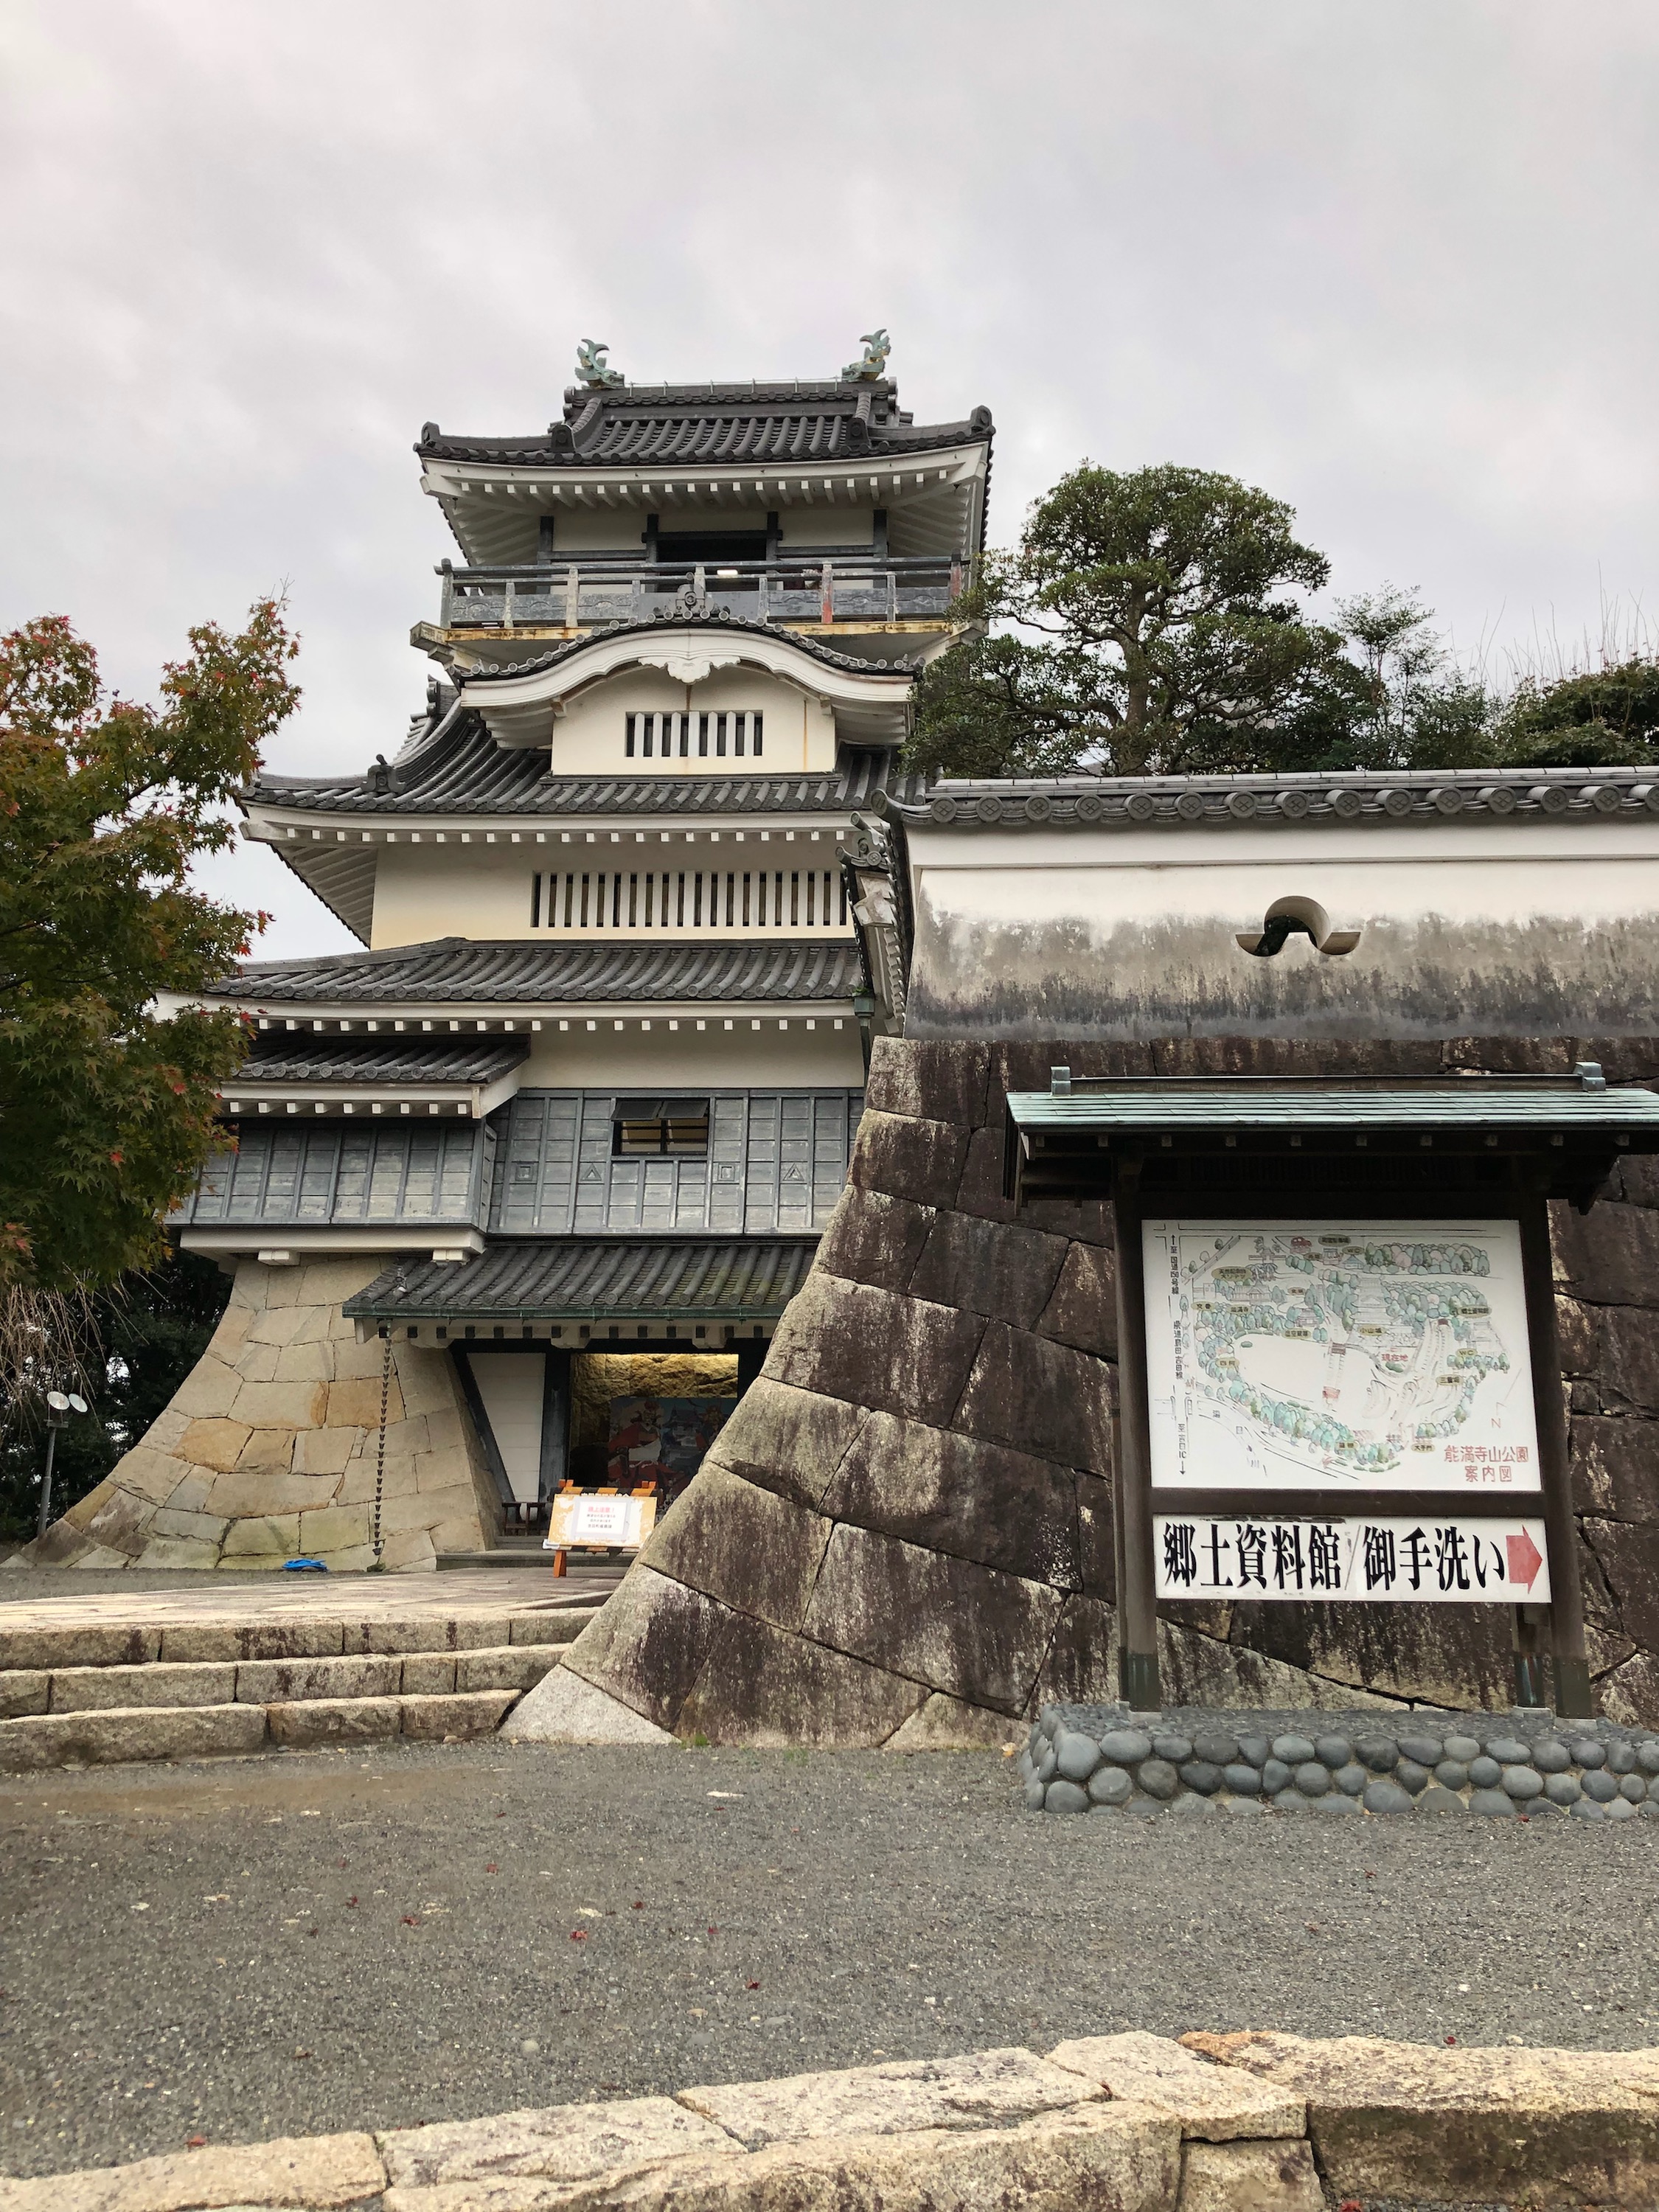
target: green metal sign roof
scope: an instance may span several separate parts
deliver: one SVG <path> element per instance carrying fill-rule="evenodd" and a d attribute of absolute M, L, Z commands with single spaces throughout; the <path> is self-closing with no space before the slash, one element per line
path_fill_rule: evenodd
<path fill-rule="evenodd" d="M 1613 1139 L 1643 1136 L 1659 1143 L 1659 1092 L 1636 1086 L 1611 1087 L 1577 1077 L 1378 1083 L 1353 1080 L 1219 1079 L 1157 1082 L 1073 1080 L 1046 1091 L 1008 1093 L 1008 1115 L 1021 1132 L 1170 1133 L 1252 1129 L 1341 1132 L 1381 1129 L 1565 1133 Z"/>

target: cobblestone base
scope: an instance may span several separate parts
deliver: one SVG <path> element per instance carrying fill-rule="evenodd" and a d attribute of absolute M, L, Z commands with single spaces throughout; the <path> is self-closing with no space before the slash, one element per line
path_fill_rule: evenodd
<path fill-rule="evenodd" d="M 1368 1711 L 1238 1711 L 1182 1708 L 1153 1717 L 1131 1714 L 1125 1705 L 1055 1704 L 1044 1706 L 1016 1764 L 1030 1810 L 1066 1814 L 1104 1810 L 1182 1813 L 1310 1811 L 1344 1815 L 1465 1812 L 1500 1818 L 1565 1815 L 1583 1820 L 1659 1820 L 1659 1733 L 1625 1729 L 1604 1719 L 1558 1723 L 1552 1713 L 1518 1709 L 1500 1721 L 1489 1713 L 1412 1712 L 1400 1717 Z"/>

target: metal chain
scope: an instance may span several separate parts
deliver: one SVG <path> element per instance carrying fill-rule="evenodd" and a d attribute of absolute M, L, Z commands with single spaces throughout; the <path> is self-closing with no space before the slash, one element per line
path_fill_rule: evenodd
<path fill-rule="evenodd" d="M 392 1345 L 389 1329 L 382 1328 L 383 1357 L 372 1542 L 374 1569 L 382 1566 L 381 1513 L 386 1448 L 386 1435 L 392 1365 Z"/>

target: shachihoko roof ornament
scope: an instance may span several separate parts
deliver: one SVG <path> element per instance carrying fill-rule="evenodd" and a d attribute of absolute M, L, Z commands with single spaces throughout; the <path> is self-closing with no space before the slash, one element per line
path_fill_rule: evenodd
<path fill-rule="evenodd" d="M 583 339 L 579 343 L 575 374 L 580 382 L 591 389 L 617 389 L 625 386 L 622 373 L 607 366 L 605 357 L 609 350 L 609 343 Z"/>
<path fill-rule="evenodd" d="M 860 359 L 843 368 L 841 374 L 842 381 L 852 383 L 878 381 L 884 377 L 886 362 L 891 349 L 890 337 L 886 327 L 879 327 L 873 331 L 863 335 L 860 340 L 863 350 Z"/>

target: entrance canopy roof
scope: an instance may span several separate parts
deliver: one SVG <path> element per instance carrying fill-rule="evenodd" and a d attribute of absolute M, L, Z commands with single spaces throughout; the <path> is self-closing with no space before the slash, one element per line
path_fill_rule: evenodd
<path fill-rule="evenodd" d="M 1450 1080 L 1340 1077 L 1133 1079 L 1074 1078 L 1069 1068 L 1055 1067 L 1048 1091 L 1007 1094 L 1004 1188 L 1013 1199 L 1106 1197 L 1123 1159 L 1142 1161 L 1150 1198 L 1158 1187 L 1218 1199 L 1230 1188 L 1251 1201 L 1304 1202 L 1316 1188 L 1375 1182 L 1376 1196 L 1444 1201 L 1460 1193 L 1495 1204 L 1505 1187 L 1569 1198 L 1586 1208 L 1621 1152 L 1659 1152 L 1659 1093 L 1642 1087 L 1608 1087 L 1598 1066 L 1583 1062 L 1571 1076 L 1490 1076 Z"/>
<path fill-rule="evenodd" d="M 678 1335 L 688 1349 L 720 1346 L 726 1324 L 773 1323 L 804 1280 L 816 1249 L 817 1237 L 622 1238 L 612 1237 L 495 1243 L 476 1261 L 462 1264 L 429 1262 L 384 1273 L 343 1306 L 347 1317 L 401 1328 L 412 1322 L 441 1322 L 456 1338 L 471 1330 L 487 1340 L 495 1324 L 552 1323 L 534 1332 L 580 1349 L 591 1338 L 595 1349 L 609 1349 L 614 1322 L 620 1349 L 636 1339 Z"/>

